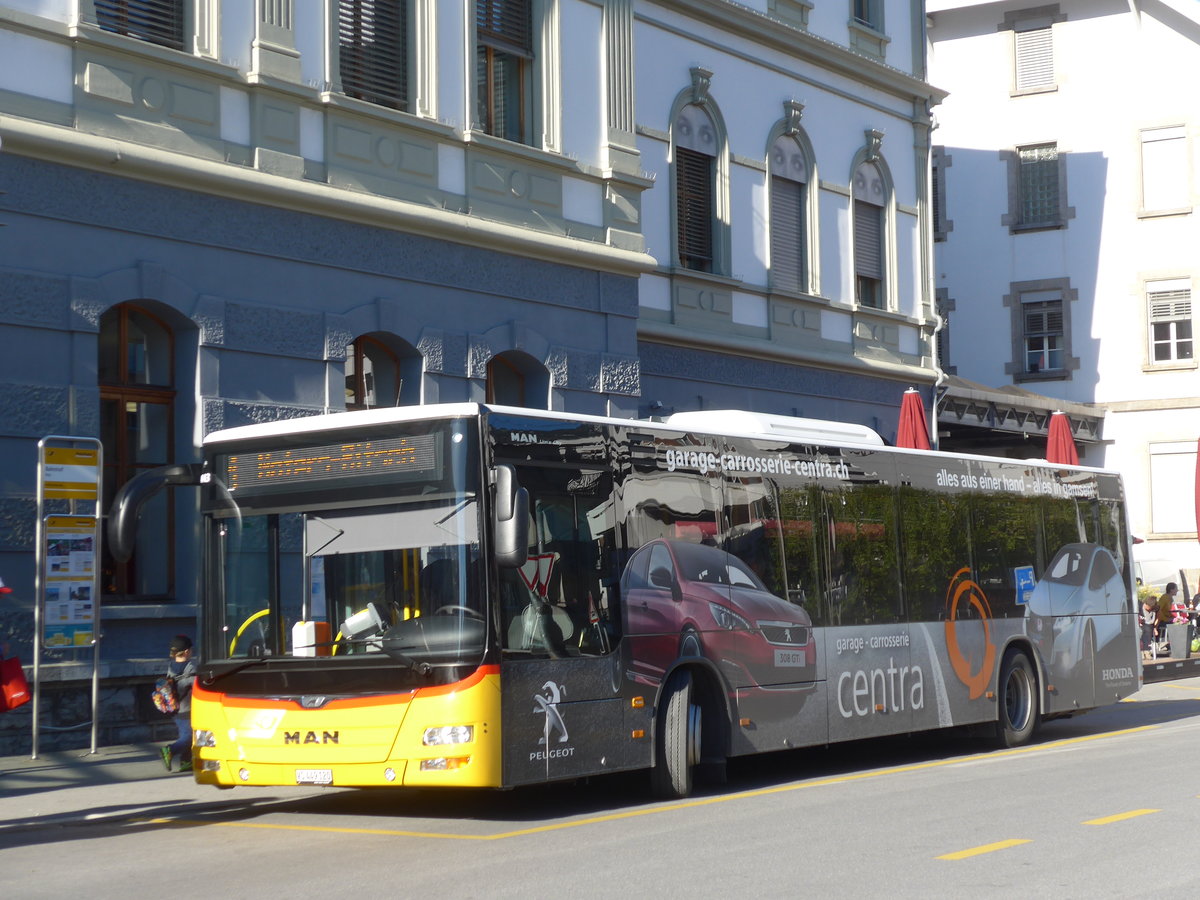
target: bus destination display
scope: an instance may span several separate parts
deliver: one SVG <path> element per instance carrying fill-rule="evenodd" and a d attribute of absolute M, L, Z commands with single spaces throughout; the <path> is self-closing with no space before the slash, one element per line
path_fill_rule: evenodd
<path fill-rule="evenodd" d="M 223 479 L 230 493 L 272 492 L 301 484 L 316 487 L 326 482 L 367 479 L 380 480 L 407 480 L 423 477 L 439 478 L 439 435 L 431 434 L 401 438 L 347 442 L 310 447 L 231 454 L 223 458 Z"/>

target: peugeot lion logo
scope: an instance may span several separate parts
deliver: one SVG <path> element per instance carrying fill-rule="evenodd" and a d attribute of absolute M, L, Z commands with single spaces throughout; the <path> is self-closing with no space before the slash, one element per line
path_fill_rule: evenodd
<path fill-rule="evenodd" d="M 536 705 L 533 712 L 545 714 L 545 724 L 542 738 L 537 742 L 541 745 L 548 745 L 550 736 L 555 731 L 559 731 L 558 743 L 565 743 L 568 739 L 568 732 L 565 724 L 558 710 L 557 706 L 565 692 L 565 687 L 548 680 L 543 686 L 544 693 L 540 693 L 533 695 Z"/>

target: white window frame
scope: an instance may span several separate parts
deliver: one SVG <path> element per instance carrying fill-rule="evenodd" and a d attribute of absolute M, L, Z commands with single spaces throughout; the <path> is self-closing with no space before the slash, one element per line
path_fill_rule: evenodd
<path fill-rule="evenodd" d="M 1152 368 L 1190 366 L 1195 366 L 1195 325 L 1191 278 L 1146 281 L 1145 285 L 1148 365 Z M 1157 339 L 1155 325 L 1166 324 L 1171 326 L 1167 335 Z M 1155 350 L 1160 346 L 1167 346 L 1170 351 L 1169 358 L 1158 359 Z M 1187 334 L 1180 336 L 1178 326 L 1182 322 L 1188 322 Z M 1181 350 L 1186 350 L 1187 355 L 1180 356 Z"/>
<path fill-rule="evenodd" d="M 1151 531 L 1157 535 L 1196 536 L 1196 522 L 1192 499 L 1196 469 L 1196 441 L 1184 441 L 1149 443 L 1148 476 L 1149 483 Z"/>
<path fill-rule="evenodd" d="M 1142 129 L 1140 134 L 1141 168 L 1140 174 L 1141 202 L 1140 214 L 1145 215 L 1191 213 L 1191 184 L 1187 132 L 1185 125 Z"/>

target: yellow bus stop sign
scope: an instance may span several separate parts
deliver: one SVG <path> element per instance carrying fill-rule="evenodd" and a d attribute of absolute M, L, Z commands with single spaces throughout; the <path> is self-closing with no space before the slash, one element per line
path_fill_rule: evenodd
<path fill-rule="evenodd" d="M 90 449 L 46 446 L 43 450 L 43 496 L 48 499 L 62 499 L 96 501 L 98 497 L 99 474 L 98 467 L 98 449 Z"/>

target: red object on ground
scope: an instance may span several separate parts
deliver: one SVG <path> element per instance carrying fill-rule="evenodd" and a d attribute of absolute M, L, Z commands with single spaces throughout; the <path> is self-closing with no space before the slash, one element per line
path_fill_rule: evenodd
<path fill-rule="evenodd" d="M 1057 411 L 1052 414 L 1048 428 L 1047 451 L 1046 460 L 1052 463 L 1071 465 L 1079 465 L 1079 460 L 1077 451 L 1074 441 L 1068 416 L 1061 412 Z"/>
<path fill-rule="evenodd" d="M 925 413 L 921 396 L 917 390 L 909 388 L 902 396 L 896 442 L 896 446 L 917 449 L 930 450 L 931 446 L 926 423 Z"/>

